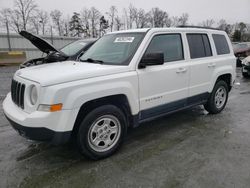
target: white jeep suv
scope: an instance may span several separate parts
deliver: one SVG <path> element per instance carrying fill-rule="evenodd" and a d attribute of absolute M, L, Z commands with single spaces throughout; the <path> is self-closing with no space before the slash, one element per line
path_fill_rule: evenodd
<path fill-rule="evenodd" d="M 153 28 L 114 32 L 107 34 L 98 40 L 78 61 L 68 61 L 59 63 L 49 64 L 18 70 L 13 77 L 11 91 L 3 102 L 4 113 L 14 128 L 23 136 L 33 140 L 44 141 L 49 141 L 55 144 L 64 143 L 71 138 L 76 138 L 81 152 L 86 156 L 92 159 L 99 159 L 109 156 L 115 152 L 121 144 L 128 127 L 136 127 L 141 123 L 152 119 L 197 105 L 204 105 L 208 112 L 214 114 L 221 112 L 227 103 L 228 94 L 231 89 L 235 79 L 235 74 L 236 61 L 230 41 L 225 32 L 211 29 L 191 28 Z"/>

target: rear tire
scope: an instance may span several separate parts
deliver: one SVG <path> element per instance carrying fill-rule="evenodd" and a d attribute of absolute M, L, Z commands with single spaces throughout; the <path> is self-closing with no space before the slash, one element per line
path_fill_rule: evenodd
<path fill-rule="evenodd" d="M 228 95 L 229 91 L 228 86 L 226 82 L 222 80 L 219 80 L 215 85 L 213 90 L 209 97 L 208 101 L 207 102 L 204 106 L 205 109 L 211 114 L 216 114 L 221 112 L 225 107 L 228 99 Z"/>
<path fill-rule="evenodd" d="M 96 108 L 89 112 L 81 123 L 79 129 L 77 137 L 77 141 L 80 152 L 89 159 L 96 160 L 102 159 L 108 157 L 118 150 L 121 145 L 124 138 L 126 134 L 127 128 L 127 122 L 125 116 L 121 110 L 117 107 L 113 105 L 105 105 Z"/>

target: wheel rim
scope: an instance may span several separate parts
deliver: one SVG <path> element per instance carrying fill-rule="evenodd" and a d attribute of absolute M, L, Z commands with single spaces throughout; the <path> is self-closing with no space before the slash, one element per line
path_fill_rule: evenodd
<path fill-rule="evenodd" d="M 121 126 L 119 121 L 115 116 L 111 115 L 100 116 L 97 120 L 94 121 L 89 130 L 88 135 L 88 141 L 91 148 L 97 152 L 104 152 L 110 150 L 118 141 L 120 137 L 121 131 Z"/>
<path fill-rule="evenodd" d="M 218 109 L 222 108 L 224 105 L 226 101 L 227 93 L 225 87 L 222 86 L 218 88 L 215 94 L 215 104 Z"/>

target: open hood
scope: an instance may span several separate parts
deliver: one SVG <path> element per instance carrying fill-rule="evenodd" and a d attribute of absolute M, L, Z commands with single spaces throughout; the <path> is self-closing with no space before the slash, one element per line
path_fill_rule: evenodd
<path fill-rule="evenodd" d="M 43 52 L 49 54 L 47 53 L 54 52 L 58 52 L 63 55 L 64 55 L 63 53 L 58 50 L 53 46 L 49 43 L 43 39 L 26 31 L 23 31 L 19 32 L 20 35 L 27 39 L 40 50 Z"/>

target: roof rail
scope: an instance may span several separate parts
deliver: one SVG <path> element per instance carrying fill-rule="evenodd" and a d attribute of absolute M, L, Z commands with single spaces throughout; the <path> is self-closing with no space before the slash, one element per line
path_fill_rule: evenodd
<path fill-rule="evenodd" d="M 179 25 L 176 27 L 181 28 L 194 28 L 205 29 L 209 29 L 223 31 L 222 29 L 210 27 L 197 26 L 183 25 Z"/>

